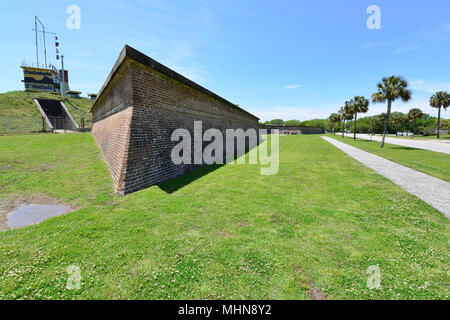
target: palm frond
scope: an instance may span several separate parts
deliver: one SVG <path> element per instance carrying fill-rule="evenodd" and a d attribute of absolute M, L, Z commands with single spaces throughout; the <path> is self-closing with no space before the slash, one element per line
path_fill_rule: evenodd
<path fill-rule="evenodd" d="M 379 92 L 372 94 L 372 102 L 375 103 L 384 103 L 386 100 L 386 98 L 384 94 L 380 92 Z"/>
<path fill-rule="evenodd" d="M 444 91 L 438 91 L 440 92 L 436 92 L 430 99 L 430 106 L 436 108 L 441 108 L 441 106 L 445 110 L 449 107 L 450 103 L 450 94 Z"/>

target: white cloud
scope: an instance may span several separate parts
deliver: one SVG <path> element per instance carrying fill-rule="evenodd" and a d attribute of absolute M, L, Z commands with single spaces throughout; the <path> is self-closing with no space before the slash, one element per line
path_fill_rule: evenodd
<path fill-rule="evenodd" d="M 390 47 L 394 46 L 393 44 L 379 41 L 373 41 L 375 42 L 370 42 L 362 45 L 363 48 L 368 49 L 379 47 Z"/>
<path fill-rule="evenodd" d="M 414 98 L 409 101 L 405 103 L 400 100 L 394 102 L 392 106 L 392 112 L 397 112 L 408 113 L 411 108 L 417 108 L 421 109 L 424 113 L 429 114 L 432 116 L 437 116 L 437 109 L 433 108 L 429 105 L 429 100 L 421 98 L 415 99 Z M 371 116 L 376 115 L 387 112 L 387 104 L 371 104 L 369 107 L 369 112 L 363 116 Z M 443 115 L 445 118 L 444 114 Z"/>
<path fill-rule="evenodd" d="M 393 52 L 398 55 L 401 54 L 405 53 L 419 49 L 419 46 L 417 45 L 406 45 L 408 46 L 404 46 L 396 48 Z"/>
<path fill-rule="evenodd" d="M 419 108 L 423 111 L 425 111 L 421 103 L 420 107 L 417 103 L 413 102 L 409 102 L 405 104 L 401 102 L 394 102 L 391 112 L 398 112 L 407 113 L 411 109 L 414 107 L 418 107 Z M 357 117 L 378 115 L 382 113 L 386 113 L 387 111 L 387 105 L 385 104 L 372 104 L 369 106 L 369 110 L 367 114 L 361 115 L 357 115 L 359 116 Z"/>
<path fill-rule="evenodd" d="M 413 80 L 411 81 L 410 82 L 410 87 L 414 90 L 416 90 L 434 94 L 435 92 L 442 91 L 450 91 L 450 82 L 431 81 L 429 82 L 422 80 Z"/>
<path fill-rule="evenodd" d="M 207 79 L 208 73 L 202 66 L 196 64 L 189 66 L 182 66 L 181 64 L 174 62 L 168 61 L 164 63 L 167 67 L 179 73 L 190 80 L 195 82 L 201 85 L 206 85 L 208 81 Z"/>
<path fill-rule="evenodd" d="M 374 41 L 363 44 L 362 48 L 366 49 L 379 48 L 384 48 L 395 47 L 393 53 L 398 55 L 417 50 L 421 47 L 425 47 L 425 44 L 443 42 L 448 40 L 450 29 L 450 24 L 436 25 L 436 26 L 414 32 L 412 37 L 408 40 L 409 44 L 403 43 L 391 43 L 380 41 Z"/>
<path fill-rule="evenodd" d="M 205 68 L 198 60 L 197 49 L 198 45 L 195 40 L 190 41 L 186 40 L 174 40 L 152 37 L 151 38 L 137 39 L 137 38 L 130 40 L 129 44 L 142 52 L 176 72 L 181 74 L 187 78 L 202 85 L 206 85 L 208 81 L 208 73 Z"/>
<path fill-rule="evenodd" d="M 250 112 L 259 117 L 261 122 L 269 121 L 273 119 L 283 119 L 284 121 L 295 119 L 302 121 L 314 119 L 325 119 L 329 117 L 332 112 L 337 112 L 338 103 L 333 104 L 321 105 L 315 107 L 293 106 L 278 106 L 262 110 L 248 109 Z M 437 116 L 437 110 L 429 106 L 429 100 L 424 98 L 416 98 L 418 99 L 413 99 L 405 103 L 400 100 L 394 102 L 392 108 L 392 112 L 397 112 L 408 113 L 411 108 L 419 108 L 425 113 L 429 114 L 432 116 Z M 358 118 L 369 116 L 378 115 L 387 111 L 387 103 L 376 104 L 370 103 L 369 110 L 366 114 L 358 114 Z M 446 113 L 450 113 L 449 111 L 441 113 L 443 117 L 446 117 Z"/>
<path fill-rule="evenodd" d="M 417 33 L 416 37 L 425 40 L 425 41 L 437 43 L 446 41 L 448 38 L 448 32 L 450 32 L 450 24 L 445 24 L 443 25 L 439 25 L 429 28 L 422 30 L 421 31 Z"/>
<path fill-rule="evenodd" d="M 294 84 L 292 85 L 288 85 L 283 88 L 285 89 L 296 89 L 301 87 L 302 86 L 298 84 Z"/>

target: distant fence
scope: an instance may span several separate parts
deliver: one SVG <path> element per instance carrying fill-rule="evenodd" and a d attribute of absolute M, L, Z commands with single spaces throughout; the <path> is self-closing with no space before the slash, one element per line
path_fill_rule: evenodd
<path fill-rule="evenodd" d="M 68 126 L 68 122 L 67 117 L 59 116 L 48 116 L 48 118 L 54 130 L 62 130 L 66 131 L 69 130 Z M 44 117 L 42 117 L 43 121 L 43 131 L 45 131 L 46 123 Z"/>
<path fill-rule="evenodd" d="M 439 132 L 441 134 L 449 134 L 450 130 L 448 129 L 440 129 Z M 431 132 L 433 134 L 437 134 L 438 131 L 436 129 L 432 129 Z"/>
<path fill-rule="evenodd" d="M 71 124 L 72 123 L 70 118 L 69 117 L 59 116 L 49 116 L 47 117 L 51 124 L 53 128 L 53 130 L 76 131 L 81 132 L 87 132 L 91 131 L 91 128 L 87 127 L 86 129 L 85 125 L 85 121 L 84 118 L 81 119 L 78 128 L 74 128 Z M 50 129 L 51 131 L 51 128 L 47 128 L 47 123 L 44 117 L 42 117 L 42 132 L 46 132 Z"/>

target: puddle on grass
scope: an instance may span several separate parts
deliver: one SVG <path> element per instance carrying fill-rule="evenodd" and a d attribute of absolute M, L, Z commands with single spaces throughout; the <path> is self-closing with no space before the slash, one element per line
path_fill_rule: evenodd
<path fill-rule="evenodd" d="M 52 217 L 63 215 L 72 211 L 70 207 L 62 205 L 48 205 L 28 204 L 20 207 L 16 210 L 10 213 L 8 217 L 8 228 L 19 228 L 37 224 L 48 219 Z"/>

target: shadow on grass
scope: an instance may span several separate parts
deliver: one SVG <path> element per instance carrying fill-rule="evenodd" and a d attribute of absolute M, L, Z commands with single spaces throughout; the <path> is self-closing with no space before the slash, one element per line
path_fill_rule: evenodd
<path fill-rule="evenodd" d="M 200 165 L 196 165 L 196 168 L 192 169 L 188 171 L 182 175 L 166 181 L 156 184 L 159 188 L 169 194 L 171 194 L 188 185 L 196 180 L 201 178 L 206 175 L 213 172 L 218 169 L 226 165 L 226 163 L 224 164 Z M 259 146 L 264 140 L 259 140 L 257 145 L 253 148 L 250 149 L 247 145 L 244 153 L 240 154 L 237 153 L 237 145 L 235 144 L 233 161 L 235 161 L 242 156 L 246 158 L 251 151 Z M 226 156 L 224 152 L 224 162 L 226 162 Z"/>
<path fill-rule="evenodd" d="M 399 146 L 394 146 L 390 148 L 393 148 L 391 149 L 407 150 L 412 150 L 419 151 L 423 149 L 411 148 L 413 147 Z"/>
<path fill-rule="evenodd" d="M 224 166 L 224 164 L 215 164 L 211 165 L 205 165 L 176 178 L 166 181 L 162 183 L 158 184 L 158 187 L 167 193 L 171 194 L 208 174 L 209 174 L 220 168 Z"/>
<path fill-rule="evenodd" d="M 355 141 L 367 143 L 371 143 L 374 142 L 379 143 L 379 142 L 375 140 L 359 139 L 359 138 Z M 356 140 L 351 139 L 354 141 Z"/>
<path fill-rule="evenodd" d="M 341 137 L 343 136 L 338 137 L 342 140 L 349 140 L 353 141 L 369 143 L 372 142 L 379 142 L 375 140 L 365 139 L 357 138 L 355 141 L 353 137 L 349 137 L 347 136 L 343 138 Z"/>

